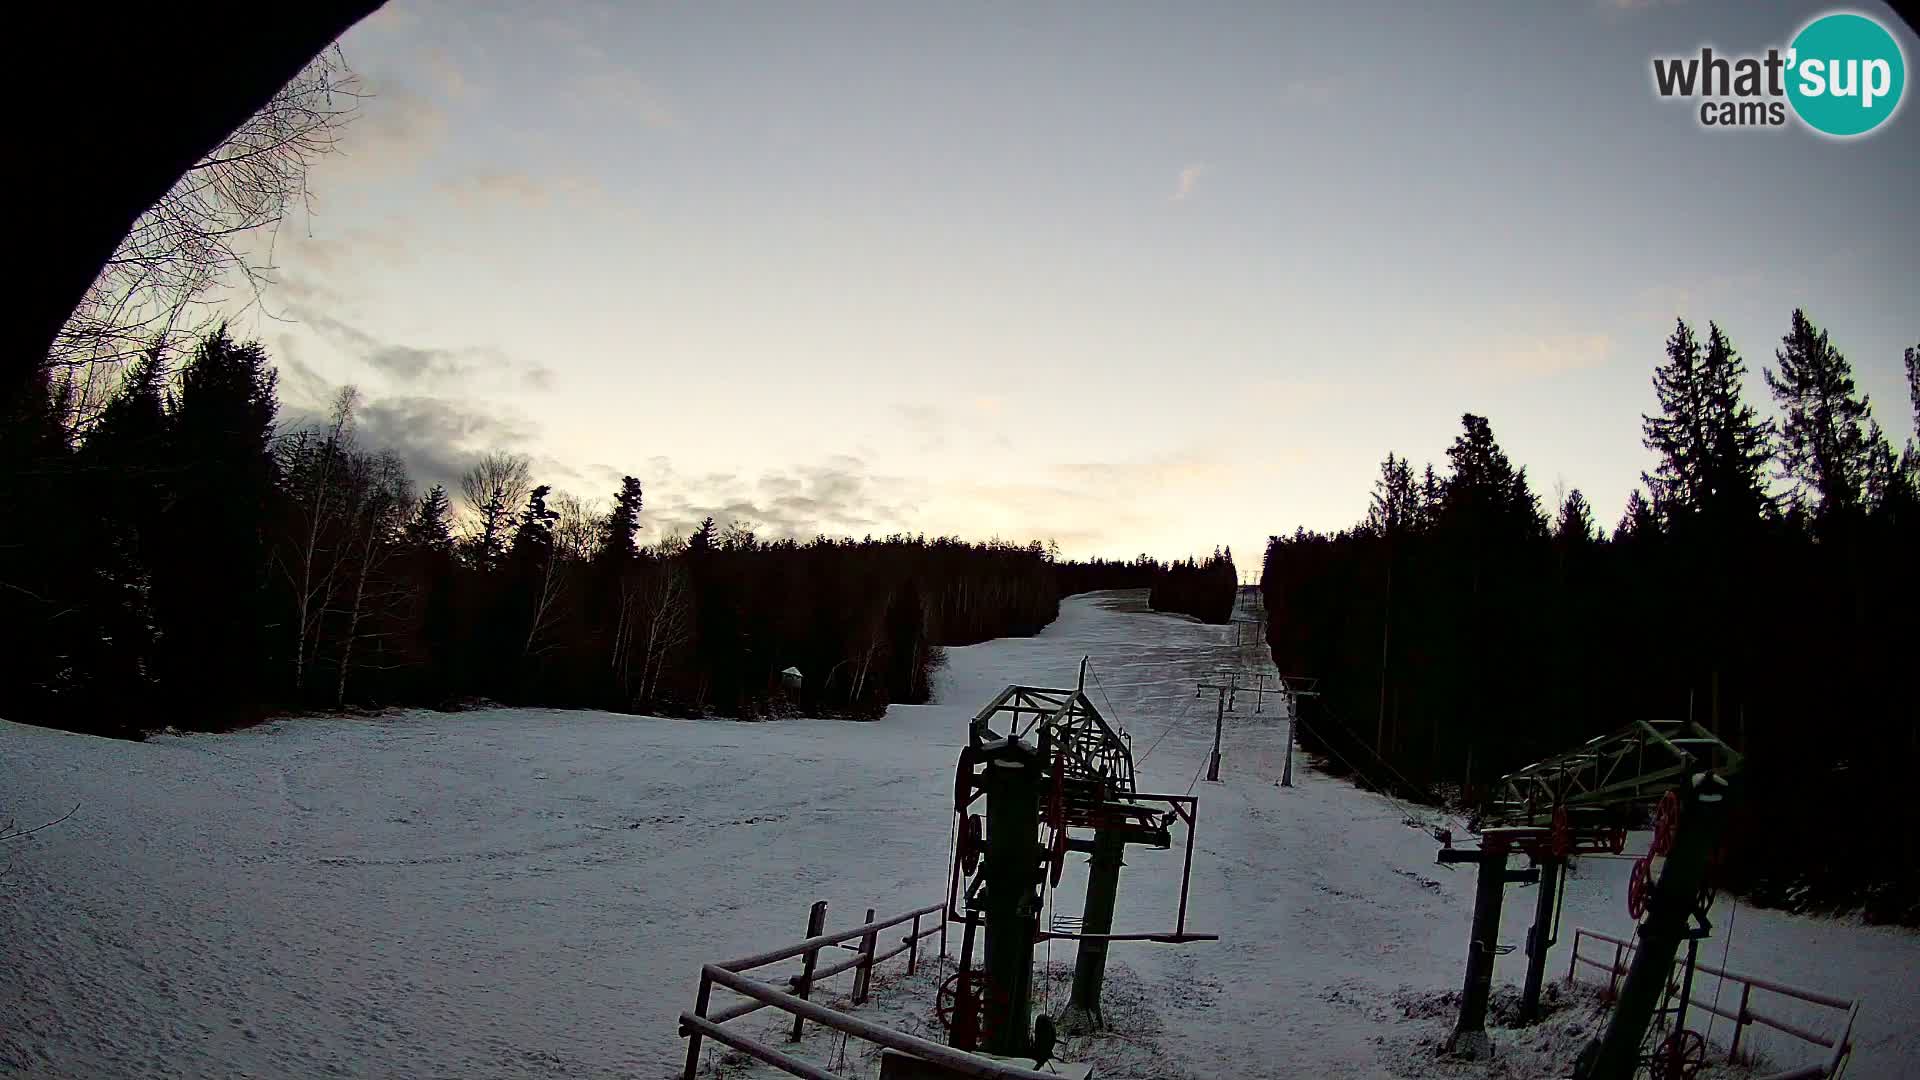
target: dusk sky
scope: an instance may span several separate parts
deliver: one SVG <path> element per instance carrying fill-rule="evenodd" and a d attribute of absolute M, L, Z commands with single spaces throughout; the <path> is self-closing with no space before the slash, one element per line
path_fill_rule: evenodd
<path fill-rule="evenodd" d="M 1066 554 L 1185 556 L 1230 543 L 1246 576 L 1269 533 L 1352 524 L 1387 451 L 1441 463 L 1464 410 L 1483 414 L 1548 504 L 1559 485 L 1584 489 L 1609 528 L 1643 468 L 1639 417 L 1655 407 L 1648 379 L 1675 318 L 1720 322 L 1752 368 L 1751 397 L 1772 413 L 1760 378 L 1796 305 L 1833 334 L 1896 445 L 1912 434 L 1900 353 L 1920 341 L 1920 121 L 1911 102 L 1870 137 L 1830 141 L 1799 127 L 1728 132 L 1700 128 L 1694 106 L 1652 92 L 1651 57 L 1779 47 L 1826 5 L 1781 3 L 1239 4 L 707 4 L 507 7 L 393 1 L 342 41 L 372 93 L 339 153 L 311 174 L 316 213 L 290 221 L 278 239 L 280 320 L 242 320 L 276 354 L 288 408 L 313 410 L 342 382 L 365 392 L 364 440 L 400 449 L 424 486 L 492 447 L 533 454 L 537 480 L 603 499 L 631 472 L 646 484 L 649 540 L 711 515 L 754 522 L 764 534 L 919 532 L 1058 541 Z M 1883 6 L 1862 4 L 1900 39 L 1911 65 L 1920 44 Z"/>

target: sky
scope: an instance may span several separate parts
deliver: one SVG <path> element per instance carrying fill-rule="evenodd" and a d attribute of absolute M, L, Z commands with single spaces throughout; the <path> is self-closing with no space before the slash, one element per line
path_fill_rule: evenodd
<path fill-rule="evenodd" d="M 279 287 L 236 328 L 269 344 L 290 414 L 313 413 L 343 383 L 362 391 L 361 440 L 399 449 L 425 486 L 494 448 L 531 454 L 537 480 L 584 497 L 608 499 L 628 472 L 644 481 L 650 539 L 711 515 L 774 535 L 922 533 L 1057 541 L 1065 555 L 1184 557 L 1229 544 L 1251 578 L 1267 535 L 1352 524 L 1388 451 L 1440 464 L 1465 411 L 1482 414 L 1543 498 L 1580 487 L 1610 524 L 1650 459 L 1639 438 L 1653 370 L 1676 317 L 1719 323 L 1748 360 L 1753 400 L 1795 306 L 1831 332 L 1897 445 L 1913 432 L 1900 354 L 1920 341 L 1920 117 L 1911 102 L 1871 136 L 1840 142 L 1798 127 L 1714 132 L 1652 89 L 1652 57 L 1781 48 L 1826 4 L 1580 1 L 1434 5 L 766 3 L 497 6 L 393 0 L 341 41 L 369 96 L 337 152 L 311 170 L 312 211 L 287 221 L 274 243 Z M 1895 32 L 1911 63 L 1920 43 L 1881 5 L 1858 6 Z"/>

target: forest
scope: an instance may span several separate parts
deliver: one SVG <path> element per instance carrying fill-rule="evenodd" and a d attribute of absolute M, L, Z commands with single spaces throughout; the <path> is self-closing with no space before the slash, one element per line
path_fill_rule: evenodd
<path fill-rule="evenodd" d="M 745 525 L 705 521 L 688 536 L 648 538 L 642 480 L 628 475 L 602 504 L 541 485 L 525 455 L 483 454 L 452 493 L 439 485 L 418 493 L 397 455 L 356 438 L 357 392 L 342 388 L 324 424 L 282 430 L 275 368 L 260 344 L 236 342 L 222 328 L 194 344 L 181 362 L 154 349 L 129 366 L 95 417 L 76 431 L 69 386 L 47 379 L 13 409 L 0 452 L 0 496 L 32 511 L 0 519 L 0 624 L 11 663 L 0 676 L 0 711 L 13 718 L 102 734 L 136 736 L 154 728 L 221 729 L 286 710 L 406 705 L 449 707 L 485 701 L 692 716 L 878 716 L 888 703 L 926 702 L 943 647 L 1036 633 L 1056 617 L 1059 596 L 1089 589 L 1152 588 L 1156 606 L 1198 614 L 1231 609 L 1231 562 L 1060 562 L 1052 545 L 902 536 L 763 540 Z M 1193 582 L 1209 576 L 1225 583 L 1217 598 Z"/>
<path fill-rule="evenodd" d="M 1052 554 L 1041 545 L 902 537 L 765 541 L 743 526 L 706 521 L 689 536 L 645 542 L 643 485 L 629 476 L 602 507 L 538 484 L 526 457 L 488 453 L 464 474 L 459 491 L 413 491 L 404 463 L 390 452 L 356 443 L 354 391 L 343 390 L 324 426 L 281 432 L 275 370 L 260 345 L 233 341 L 222 329 L 199 341 L 180 365 L 156 350 L 132 365 L 96 419 L 76 436 L 60 386 L 44 382 L 6 423 L 0 485 L 17 512 L 0 522 L 0 623 L 11 662 L 0 677 L 0 707 L 9 717 L 106 734 L 225 727 L 283 709 L 489 701 L 697 715 L 877 715 L 888 702 L 924 701 L 943 646 L 1036 632 L 1058 613 Z M 781 676 L 789 667 L 802 673 L 796 689 Z"/>
<path fill-rule="evenodd" d="M 1869 919 L 1920 925 L 1920 809 L 1905 793 L 1920 759 L 1920 717 L 1914 689 L 1916 612 L 1920 612 L 1920 447 L 1895 451 L 1828 335 L 1796 310 L 1763 376 L 1776 416 L 1768 419 L 1744 395 L 1748 367 L 1721 329 L 1678 322 L 1653 375 L 1653 410 L 1642 419 L 1651 465 L 1610 531 L 1577 488 L 1544 511 L 1523 466 L 1508 459 L 1486 418 L 1467 414 L 1441 468 L 1388 453 L 1363 521 L 1331 535 L 1300 530 L 1270 539 L 1261 575 L 1273 652 L 1281 671 L 1319 677 L 1323 698 L 1304 706 L 1303 745 L 1347 759 L 1415 798 L 1456 791 L 1465 807 L 1497 776 L 1638 718 L 1698 720 L 1747 756 L 1747 789 L 1723 853 L 1722 882 L 1761 902 L 1805 910 L 1863 910 Z M 1903 357 L 1917 426 L 1920 422 L 1920 346 Z"/>
<path fill-rule="evenodd" d="M 1224 624 L 1230 621 L 1238 587 L 1238 578 L 1229 549 L 1217 549 L 1203 561 L 1191 557 L 1162 564 L 1144 553 L 1131 561 L 1113 561 L 1094 558 L 1083 562 L 1065 561 L 1055 562 L 1055 574 L 1062 596 L 1095 590 L 1148 589 L 1151 610 L 1190 615 L 1207 623 Z"/>

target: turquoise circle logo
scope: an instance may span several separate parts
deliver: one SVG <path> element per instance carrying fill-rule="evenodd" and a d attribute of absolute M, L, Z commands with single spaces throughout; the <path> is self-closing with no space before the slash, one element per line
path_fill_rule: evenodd
<path fill-rule="evenodd" d="M 1789 72 L 1787 95 L 1795 112 L 1807 125 L 1829 136 L 1850 137 L 1870 132 L 1892 116 L 1902 100 L 1905 78 L 1905 59 L 1898 43 L 1887 30 L 1871 18 L 1851 13 L 1835 13 L 1818 18 L 1802 29 L 1791 44 L 1787 61 Z"/>

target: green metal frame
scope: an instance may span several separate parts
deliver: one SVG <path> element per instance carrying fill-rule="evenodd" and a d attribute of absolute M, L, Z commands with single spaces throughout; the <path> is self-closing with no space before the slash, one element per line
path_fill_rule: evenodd
<path fill-rule="evenodd" d="M 1556 808 L 1567 807 L 1576 827 L 1630 805 L 1650 802 L 1681 786 L 1686 777 L 1701 771 L 1724 776 L 1739 769 L 1743 757 L 1706 729 L 1693 721 L 1635 721 L 1617 732 L 1590 740 L 1578 749 L 1560 754 L 1501 777 L 1496 796 L 1485 809 L 1485 825 L 1550 825 Z"/>

